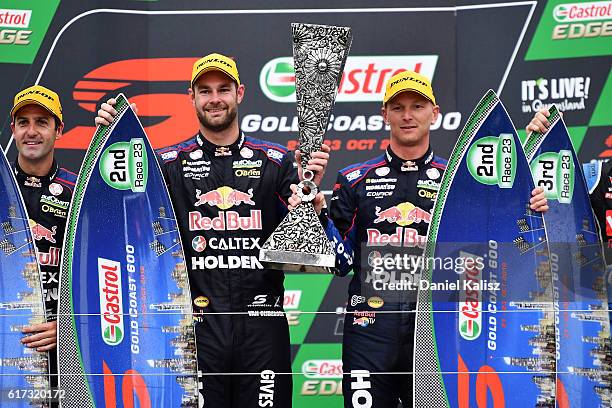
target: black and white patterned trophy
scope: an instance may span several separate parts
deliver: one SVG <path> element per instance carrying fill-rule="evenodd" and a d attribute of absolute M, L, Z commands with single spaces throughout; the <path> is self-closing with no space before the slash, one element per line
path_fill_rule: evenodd
<path fill-rule="evenodd" d="M 307 272 L 329 272 L 335 265 L 335 254 L 311 202 L 319 190 L 313 181 L 314 175 L 312 171 L 306 170 L 306 165 L 313 152 L 320 150 L 337 93 L 342 73 L 351 44 L 352 36 L 350 28 L 309 24 L 293 23 L 292 28 L 296 94 L 301 159 L 299 164 L 303 171 L 303 179 L 298 186 L 297 194 L 301 197 L 302 203 L 287 215 L 261 248 L 259 259 L 269 267 Z"/>

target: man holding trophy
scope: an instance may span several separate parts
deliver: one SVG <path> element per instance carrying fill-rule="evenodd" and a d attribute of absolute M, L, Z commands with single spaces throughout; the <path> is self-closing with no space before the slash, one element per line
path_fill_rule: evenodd
<path fill-rule="evenodd" d="M 283 271 L 270 269 L 257 258 L 260 247 L 287 212 L 286 202 L 291 194 L 290 184 L 299 181 L 293 154 L 280 145 L 244 135 L 239 129 L 238 108 L 245 94 L 245 86 L 241 82 L 235 61 L 221 54 L 210 54 L 195 62 L 188 92 L 199 121 L 199 133 L 183 143 L 158 150 L 158 157 L 172 200 L 179 227 L 188 269 L 196 326 L 198 368 L 203 374 L 202 396 L 206 407 L 292 407 L 292 382 L 288 323 L 283 310 L 284 276 Z M 324 174 L 329 148 L 323 145 L 320 151 L 313 152 L 304 169 L 315 174 L 314 183 L 319 183 Z M 101 106 L 95 121 L 97 125 L 109 125 L 117 114 L 113 98 Z"/>
<path fill-rule="evenodd" d="M 417 263 L 412 269 L 382 261 L 386 258 L 402 260 L 405 253 L 417 258 L 421 255 L 426 243 L 429 224 L 440 181 L 447 161 L 435 155 L 430 145 L 430 128 L 437 120 L 439 109 L 429 79 L 416 72 L 406 71 L 397 74 L 388 80 L 383 100 L 382 117 L 390 129 L 390 143 L 384 154 L 365 162 L 349 166 L 339 172 L 328 214 L 323 194 L 317 194 L 312 201 L 315 211 L 323 221 L 324 228 L 335 249 L 337 275 L 344 276 L 352 270 L 354 274 L 350 285 L 343 337 L 343 391 L 345 407 L 396 408 L 401 400 L 404 407 L 411 407 L 413 400 L 412 378 L 416 291 L 413 286 L 403 285 L 404 281 L 418 278 L 420 268 Z M 533 210 L 544 211 L 548 209 L 542 188 L 533 189 L 530 206 Z M 300 188 L 293 184 L 294 195 L 289 199 L 290 209 L 301 206 Z M 406 274 L 396 273 L 405 268 Z"/>

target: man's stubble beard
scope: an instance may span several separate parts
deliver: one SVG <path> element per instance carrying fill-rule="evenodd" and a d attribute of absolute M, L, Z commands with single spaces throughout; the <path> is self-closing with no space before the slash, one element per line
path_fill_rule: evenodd
<path fill-rule="evenodd" d="M 226 120 L 216 125 L 211 123 L 207 120 L 205 116 L 200 110 L 196 110 L 197 116 L 201 125 L 206 129 L 210 130 L 212 132 L 218 132 L 223 131 L 230 127 L 233 122 L 237 116 L 237 108 L 229 109 L 227 114 Z"/>

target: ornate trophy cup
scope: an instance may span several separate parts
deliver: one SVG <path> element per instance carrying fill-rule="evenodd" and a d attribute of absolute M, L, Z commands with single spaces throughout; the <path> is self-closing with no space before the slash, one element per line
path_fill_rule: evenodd
<path fill-rule="evenodd" d="M 328 123 L 352 40 L 351 28 L 308 24 L 292 23 L 292 29 L 295 79 L 301 160 L 299 164 L 302 168 L 303 180 L 299 183 L 297 193 L 302 200 L 301 204 L 287 215 L 261 248 L 259 259 L 270 267 L 281 269 L 308 272 L 329 272 L 335 265 L 335 253 L 316 214 L 312 202 L 318 191 L 318 186 L 313 182 L 314 174 L 305 168 L 313 152 L 320 150 Z"/>

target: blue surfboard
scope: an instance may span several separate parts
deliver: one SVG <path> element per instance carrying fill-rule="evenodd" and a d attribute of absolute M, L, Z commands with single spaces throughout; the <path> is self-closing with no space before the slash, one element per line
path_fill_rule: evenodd
<path fill-rule="evenodd" d="M 196 352 L 189 285 L 183 252 L 172 205 L 155 155 L 140 123 L 123 95 L 118 95 L 116 107 L 119 113 L 112 125 L 99 127 L 86 154 L 77 182 L 68 218 L 60 282 L 59 359 L 60 388 L 67 390 L 62 406 L 70 408 L 101 407 L 197 407 Z"/>
<path fill-rule="evenodd" d="M 491 89 L 477 105 L 460 135 L 443 177 L 431 221 L 425 255 L 427 262 L 421 280 L 430 286 L 420 288 L 416 323 L 414 361 L 415 407 L 518 407 L 555 406 L 555 352 L 551 278 L 545 254 L 547 249 L 544 226 L 541 214 L 529 210 L 529 201 L 534 184 L 514 127 L 504 107 Z M 452 259 L 451 267 L 438 261 Z"/>
<path fill-rule="evenodd" d="M 571 142 L 570 136 L 557 108 L 554 104 L 549 108 L 551 127 L 546 134 L 532 133 L 525 142 L 525 153 L 530 163 L 535 183 L 544 189 L 550 209 L 544 214 L 553 275 L 557 354 L 557 407 L 609 407 L 612 382 L 612 359 L 610 347 L 610 330 L 607 307 L 607 291 L 605 281 L 605 269 L 600 238 L 591 206 L 584 176 Z"/>
<path fill-rule="evenodd" d="M 0 405 L 10 407 L 46 407 L 45 394 L 49 392 L 48 352 L 38 352 L 23 345 L 20 341 L 23 336 L 21 331 L 24 326 L 46 322 L 41 278 L 34 243 L 30 229 L 29 220 L 22 196 L 14 177 L 13 172 L 4 154 L 0 153 L 0 221 L 1 225 L 0 236 L 0 396 Z"/>

